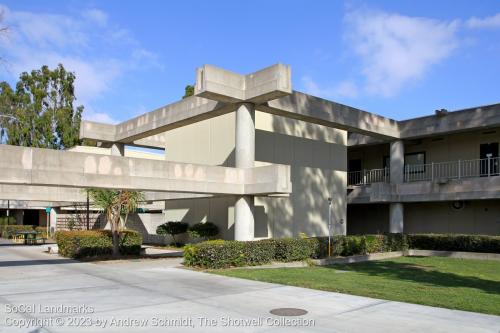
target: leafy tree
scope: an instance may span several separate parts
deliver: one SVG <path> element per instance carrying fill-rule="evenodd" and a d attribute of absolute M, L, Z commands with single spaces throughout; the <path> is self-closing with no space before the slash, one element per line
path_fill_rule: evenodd
<path fill-rule="evenodd" d="M 21 74 L 14 91 L 7 82 L 0 82 L 0 138 L 2 143 L 22 146 L 58 149 L 64 149 L 79 144 L 79 131 L 83 106 L 74 107 L 73 103 L 75 102 L 74 87 L 75 75 L 69 71 L 68 73 L 60 63 L 53 71 L 45 66 L 38 70 L 34 70 L 29 73 L 25 72 Z"/>
<path fill-rule="evenodd" d="M 119 241 L 120 217 L 125 217 L 125 225 L 129 214 L 134 212 L 138 209 L 139 202 L 144 201 L 144 196 L 143 192 L 135 191 L 119 190 L 88 189 L 89 197 L 93 203 L 95 205 L 100 208 L 102 212 L 106 214 L 106 219 L 110 222 L 112 235 L 113 247 L 113 256 L 119 256 Z"/>
<path fill-rule="evenodd" d="M 165 234 L 171 235 L 175 245 L 179 245 L 180 244 L 176 241 L 175 236 L 176 235 L 184 233 L 188 230 L 188 224 L 183 222 L 175 222 L 171 221 L 158 226 L 156 232 L 160 235 L 167 235 Z"/>
<path fill-rule="evenodd" d="M 183 99 L 187 97 L 195 95 L 194 94 L 194 85 L 187 85 L 185 88 L 185 93 L 183 97 L 182 97 Z"/>

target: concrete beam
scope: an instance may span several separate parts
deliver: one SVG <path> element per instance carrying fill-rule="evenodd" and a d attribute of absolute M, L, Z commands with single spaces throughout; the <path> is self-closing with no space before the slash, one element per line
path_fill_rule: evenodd
<path fill-rule="evenodd" d="M 245 169 L 182 163 L 115 156 L 81 153 L 75 152 L 1 145 L 0 150 L 0 184 L 56 186 L 79 188 L 93 188 L 124 189 L 161 192 L 177 192 L 207 194 L 219 194 L 262 195 L 280 193 L 291 193 L 290 173 L 289 166 L 281 165 L 272 165 Z"/>
<path fill-rule="evenodd" d="M 81 203 L 86 202 L 86 195 L 82 189 L 78 188 L 54 186 L 49 186 L 15 185 L 10 185 L 0 184 L 0 202 L 10 200 L 13 202 L 50 202 L 49 206 L 58 206 L 67 205 L 70 203 Z M 144 192 L 146 201 L 162 201 L 169 200 L 192 199 L 215 197 L 211 194 L 180 193 L 172 192 L 153 192 L 148 191 Z"/>
<path fill-rule="evenodd" d="M 258 104 L 288 95 L 292 93 L 291 76 L 291 72 L 290 67 L 282 64 L 277 64 L 247 75 L 243 75 L 225 70 L 221 68 L 210 65 L 205 65 L 197 69 L 197 78 L 195 88 L 195 95 L 209 99 L 229 103 L 248 102 Z"/>
<path fill-rule="evenodd" d="M 433 202 L 444 201 L 473 200 L 500 199 L 500 177 L 479 177 L 475 178 L 458 179 L 436 182 L 426 181 L 403 183 L 399 184 L 377 183 L 367 186 L 365 190 L 356 192 L 351 192 L 348 197 L 348 204 L 372 203 L 411 202 Z"/>
<path fill-rule="evenodd" d="M 302 93 L 294 91 L 291 95 L 267 102 L 267 104 L 257 105 L 257 110 L 321 125 L 332 127 L 385 139 L 393 139 L 399 137 L 399 131 L 397 121 L 334 102 L 323 99 Z"/>
<path fill-rule="evenodd" d="M 444 113 L 440 115 L 434 115 L 407 120 L 399 122 L 400 137 L 406 139 L 418 138 L 443 134 L 454 133 L 480 129 L 484 129 L 500 127 L 500 103 L 484 106 L 471 108 Z"/>

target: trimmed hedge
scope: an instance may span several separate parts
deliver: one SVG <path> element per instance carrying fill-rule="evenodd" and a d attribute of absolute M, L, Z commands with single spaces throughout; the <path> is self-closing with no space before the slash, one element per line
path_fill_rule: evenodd
<path fill-rule="evenodd" d="M 83 231 L 58 231 L 55 236 L 59 251 L 62 256 L 73 258 L 82 258 L 112 255 L 112 235 L 110 230 L 85 230 Z M 142 237 L 138 232 L 129 230 L 120 231 L 120 242 L 119 246 L 121 255 L 139 255 L 142 243 Z"/>
<path fill-rule="evenodd" d="M 33 231 L 34 229 L 32 225 L 2 225 L 0 228 L 1 234 L 3 238 L 12 238 L 12 237 L 16 232 L 23 231 Z"/>
<path fill-rule="evenodd" d="M 415 249 L 429 250 L 446 251 L 481 252 L 486 253 L 500 253 L 500 236 L 472 235 L 448 234 L 410 234 L 412 235 L 407 235 L 410 248 Z"/>
<path fill-rule="evenodd" d="M 363 255 L 373 253 L 408 250 L 408 242 L 407 235 L 399 234 L 379 234 L 381 235 L 345 236 L 335 236 L 331 238 L 332 256 L 340 256 Z M 319 246 L 316 255 L 318 257 L 324 257 L 328 256 L 328 237 L 319 237 Z"/>
<path fill-rule="evenodd" d="M 207 268 L 224 268 L 237 266 L 256 265 L 265 264 L 274 261 L 287 261 L 304 260 L 315 256 L 319 244 L 317 240 L 313 238 L 305 239 L 286 238 L 282 239 L 269 239 L 257 241 L 242 242 L 240 241 L 229 241 L 217 240 L 188 245 L 184 246 L 184 261 L 187 266 L 197 266 Z"/>
<path fill-rule="evenodd" d="M 15 225 L 16 223 L 16 218 L 12 216 L 4 216 L 0 217 L 0 226 L 7 225 Z"/>

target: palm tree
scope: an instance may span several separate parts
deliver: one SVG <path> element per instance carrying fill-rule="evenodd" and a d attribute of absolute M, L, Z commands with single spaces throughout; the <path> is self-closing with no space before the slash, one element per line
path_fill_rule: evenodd
<path fill-rule="evenodd" d="M 135 191 L 119 190 L 88 189 L 89 198 L 90 198 L 96 206 L 100 208 L 102 212 L 106 214 L 106 219 L 110 222 L 112 235 L 113 251 L 113 256 L 119 256 L 119 240 L 120 218 L 123 216 L 125 220 L 124 225 L 128 217 L 129 213 L 133 213 L 137 210 L 139 202 L 144 201 L 144 196 L 143 192 Z"/>

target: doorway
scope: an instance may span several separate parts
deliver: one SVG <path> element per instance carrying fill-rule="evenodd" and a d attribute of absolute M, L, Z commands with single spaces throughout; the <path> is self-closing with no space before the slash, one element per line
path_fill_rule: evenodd
<path fill-rule="evenodd" d="M 500 168 L 499 164 L 499 145 L 498 141 L 493 143 L 488 143 L 480 144 L 480 176 L 482 177 L 491 176 L 495 176 L 499 175 Z"/>

